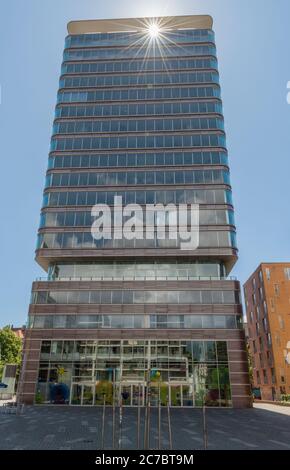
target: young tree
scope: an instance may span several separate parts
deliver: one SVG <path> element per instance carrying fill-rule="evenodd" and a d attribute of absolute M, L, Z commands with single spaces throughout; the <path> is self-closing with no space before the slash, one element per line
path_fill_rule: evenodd
<path fill-rule="evenodd" d="M 0 377 L 2 377 L 2 373 L 4 365 L 10 363 L 16 364 L 20 365 L 21 359 L 21 355 L 22 343 L 21 339 L 17 337 L 13 331 L 11 330 L 10 326 L 6 326 L 0 330 Z"/>

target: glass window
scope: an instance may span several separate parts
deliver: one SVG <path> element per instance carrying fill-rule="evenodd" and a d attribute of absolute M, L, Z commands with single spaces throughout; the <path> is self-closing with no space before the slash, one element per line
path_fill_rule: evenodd
<path fill-rule="evenodd" d="M 204 342 L 202 341 L 194 341 L 192 342 L 193 348 L 193 361 L 196 362 L 204 362 L 205 360 L 205 355 Z"/>
<path fill-rule="evenodd" d="M 44 340 L 43 342 L 42 340 L 41 349 L 41 354 L 50 354 L 51 346 L 51 341 Z"/>
<path fill-rule="evenodd" d="M 206 361 L 212 362 L 210 361 L 216 361 L 216 345 L 215 341 L 205 341 L 205 355 Z"/>
<path fill-rule="evenodd" d="M 104 304 L 108 304 L 112 303 L 112 295 L 111 291 L 102 291 L 101 294 L 101 303 Z"/>
<path fill-rule="evenodd" d="M 56 328 L 66 328 L 66 315 L 54 315 L 53 318 L 53 327 Z"/>
<path fill-rule="evenodd" d="M 226 362 L 227 360 L 227 343 L 223 341 L 218 341 L 216 342 L 217 348 L 217 357 L 219 362 Z"/>

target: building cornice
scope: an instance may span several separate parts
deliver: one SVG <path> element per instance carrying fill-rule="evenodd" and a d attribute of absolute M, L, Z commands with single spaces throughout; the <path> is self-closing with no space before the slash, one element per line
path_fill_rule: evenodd
<path fill-rule="evenodd" d="M 98 33 L 129 32 L 133 32 L 145 30 L 147 26 L 154 22 L 167 30 L 174 29 L 212 29 L 213 21 L 212 17 L 209 15 L 186 15 L 184 16 L 171 16 L 134 18 L 108 19 L 86 20 L 70 21 L 67 26 L 68 32 L 71 35 Z"/>

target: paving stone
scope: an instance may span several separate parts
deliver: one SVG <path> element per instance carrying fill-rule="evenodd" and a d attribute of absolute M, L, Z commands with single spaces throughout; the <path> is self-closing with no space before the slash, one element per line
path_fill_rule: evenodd
<path fill-rule="evenodd" d="M 25 414 L 18 416 L 12 415 L 8 417 L 0 414 L 0 433 L 6 437 L 0 440 L 0 449 L 60 449 L 64 450 L 77 449 L 87 449 L 95 450 L 101 448 L 102 417 L 102 408 L 80 408 L 49 406 L 26 407 Z M 239 410 L 217 409 L 207 409 L 206 414 L 208 437 L 208 448 L 213 449 L 283 449 L 287 450 L 290 446 L 289 436 L 290 432 L 290 416 L 274 404 L 266 409 L 258 405 L 253 409 Z M 171 409 L 171 416 L 173 449 L 187 450 L 203 448 L 202 413 L 200 409 Z M 137 416 L 136 409 L 126 408 L 123 415 L 122 438 L 122 448 L 136 448 L 137 430 Z M 150 445 L 153 450 L 158 447 L 158 409 L 151 409 L 150 418 Z M 112 411 L 109 407 L 106 411 L 105 444 L 106 449 L 112 449 Z M 169 449 L 167 412 L 162 409 L 161 422 L 161 434 L 162 448 Z M 115 445 L 117 446 L 119 435 L 119 409 L 115 411 Z M 144 409 L 141 409 L 140 444 L 144 443 Z"/>
<path fill-rule="evenodd" d="M 47 442 L 52 442 L 54 440 L 55 436 L 54 434 L 50 435 L 46 435 L 44 438 L 44 441 Z"/>

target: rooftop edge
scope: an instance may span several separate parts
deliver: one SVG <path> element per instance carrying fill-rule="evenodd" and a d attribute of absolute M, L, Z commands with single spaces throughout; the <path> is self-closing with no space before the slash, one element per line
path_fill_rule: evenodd
<path fill-rule="evenodd" d="M 71 21 L 67 24 L 67 30 L 70 35 L 97 33 L 130 32 L 141 31 L 147 28 L 145 27 L 153 22 L 167 29 L 212 29 L 213 23 L 213 18 L 209 15 L 186 15 L 182 16 L 172 16 L 133 18 L 109 19 L 83 20 Z"/>

